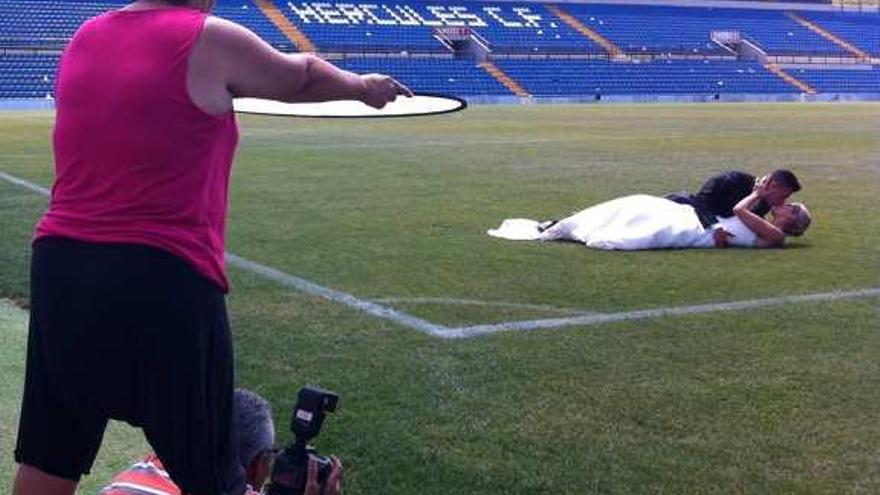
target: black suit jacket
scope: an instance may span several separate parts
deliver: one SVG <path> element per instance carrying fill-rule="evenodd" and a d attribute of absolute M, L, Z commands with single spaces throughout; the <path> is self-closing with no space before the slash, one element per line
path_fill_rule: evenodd
<path fill-rule="evenodd" d="M 718 217 L 728 217 L 734 215 L 732 209 L 738 202 L 750 194 L 755 186 L 756 177 L 740 171 L 728 171 L 712 177 L 707 181 L 696 195 L 684 195 L 678 194 L 672 195 L 668 198 L 678 202 L 689 204 L 694 207 L 703 225 L 707 227 L 715 223 Z M 769 207 L 764 201 L 760 201 L 751 210 L 762 217 L 769 212 Z"/>

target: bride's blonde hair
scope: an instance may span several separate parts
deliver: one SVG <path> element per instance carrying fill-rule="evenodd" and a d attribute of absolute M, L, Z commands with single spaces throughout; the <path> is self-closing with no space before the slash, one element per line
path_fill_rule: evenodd
<path fill-rule="evenodd" d="M 797 213 L 793 220 L 787 224 L 783 230 L 787 235 L 796 236 L 801 236 L 809 227 L 812 221 L 812 217 L 806 206 L 802 203 L 792 203 L 789 205 L 796 207 Z"/>

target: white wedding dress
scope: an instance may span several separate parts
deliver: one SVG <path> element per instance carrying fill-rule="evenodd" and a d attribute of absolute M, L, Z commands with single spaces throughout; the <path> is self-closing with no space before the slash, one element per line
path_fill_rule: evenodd
<path fill-rule="evenodd" d="M 629 250 L 714 247 L 713 232 L 715 228 L 722 228 L 733 235 L 728 241 L 729 245 L 753 247 L 758 237 L 736 217 L 723 218 L 709 229 L 703 228 L 693 208 L 663 198 L 646 195 L 632 195 L 604 202 L 576 213 L 559 221 L 542 232 L 537 221 L 522 218 L 505 220 L 499 228 L 486 231 L 491 236 L 513 240 L 564 240 L 580 242 L 591 248 L 614 250 Z"/>

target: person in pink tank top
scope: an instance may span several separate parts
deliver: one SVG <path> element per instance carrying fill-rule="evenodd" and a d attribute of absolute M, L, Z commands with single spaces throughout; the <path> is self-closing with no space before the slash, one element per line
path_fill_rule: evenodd
<path fill-rule="evenodd" d="M 214 0 L 139 0 L 85 22 L 72 38 L 61 59 L 56 84 L 56 123 L 53 137 L 56 171 L 49 208 L 36 227 L 32 256 L 31 311 L 26 376 L 15 455 L 18 466 L 13 495 L 73 495 L 81 475 L 89 473 L 109 419 L 123 420 L 141 428 L 174 483 L 189 495 L 245 494 L 245 474 L 232 438 L 233 350 L 224 297 L 229 288 L 224 261 L 228 185 L 238 137 L 232 97 L 257 97 L 289 102 L 312 102 L 354 98 L 378 109 L 411 91 L 390 77 L 378 74 L 358 75 L 338 68 L 311 54 L 281 54 L 243 26 L 210 15 Z"/>

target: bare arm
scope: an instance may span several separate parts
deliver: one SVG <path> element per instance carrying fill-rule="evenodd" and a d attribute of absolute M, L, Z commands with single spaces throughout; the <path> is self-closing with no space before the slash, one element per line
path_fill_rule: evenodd
<path fill-rule="evenodd" d="M 773 224 L 761 217 L 751 211 L 754 204 L 761 200 L 761 189 L 758 188 L 735 205 L 733 209 L 734 214 L 751 230 L 757 235 L 757 247 L 779 247 L 783 246 L 785 236 L 783 232 Z"/>
<path fill-rule="evenodd" d="M 231 96 L 263 98 L 287 102 L 312 102 L 345 99 L 358 100 L 378 108 L 395 99 L 398 94 L 411 95 L 409 90 L 389 77 L 376 74 L 361 76 L 338 68 L 314 55 L 306 54 L 285 54 L 276 50 L 249 30 L 235 23 L 211 16 L 206 23 L 202 39 L 205 50 L 217 66 L 217 72 Z"/>

